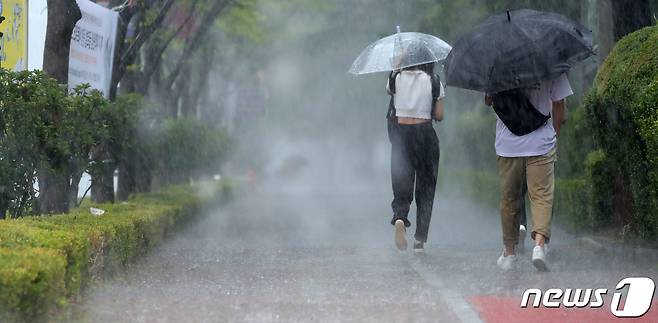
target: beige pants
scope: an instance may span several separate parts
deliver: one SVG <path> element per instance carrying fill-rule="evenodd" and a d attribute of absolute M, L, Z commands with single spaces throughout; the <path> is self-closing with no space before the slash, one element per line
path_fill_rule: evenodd
<path fill-rule="evenodd" d="M 523 181 L 527 181 L 528 194 L 530 201 L 533 228 L 531 236 L 534 239 L 536 233 L 543 235 L 548 243 L 550 239 L 550 230 L 554 193 L 554 166 L 556 159 L 556 148 L 543 156 L 527 157 L 497 157 L 500 177 L 500 189 L 501 193 L 500 208 L 504 245 L 508 248 L 512 248 L 519 243 L 519 214 L 521 205 Z"/>

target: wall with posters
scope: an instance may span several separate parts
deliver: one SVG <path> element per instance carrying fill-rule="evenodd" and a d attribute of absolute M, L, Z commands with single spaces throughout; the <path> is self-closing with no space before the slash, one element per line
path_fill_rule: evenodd
<path fill-rule="evenodd" d="M 0 26 L 0 30 L 4 35 L 0 40 L 0 66 L 4 68 L 18 71 L 27 69 L 28 57 L 28 0 L 0 0 L 0 7 L 2 14 L 6 19 Z"/>
<path fill-rule="evenodd" d="M 112 74 L 118 18 L 118 12 L 107 9 L 88 0 L 76 0 L 82 13 L 82 19 L 78 21 L 72 35 L 69 64 L 69 90 L 81 84 L 88 83 L 92 88 L 100 90 L 107 97 L 109 96 Z"/>

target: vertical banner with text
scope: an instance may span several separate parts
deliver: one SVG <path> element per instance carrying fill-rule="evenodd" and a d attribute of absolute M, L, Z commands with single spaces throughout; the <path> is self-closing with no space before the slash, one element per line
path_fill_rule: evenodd
<path fill-rule="evenodd" d="M 0 40 L 0 67 L 8 69 L 18 71 L 27 69 L 28 53 L 28 0 L 0 0 L 0 9 L 2 16 L 6 19 L 0 26 L 0 31 L 4 34 Z"/>
<path fill-rule="evenodd" d="M 88 0 L 76 0 L 82 13 L 82 19 L 78 21 L 72 35 L 69 64 L 69 86 L 70 90 L 81 84 L 88 83 L 93 88 L 102 92 L 106 98 L 109 96 L 112 74 L 118 19 L 118 13 L 98 5 Z"/>

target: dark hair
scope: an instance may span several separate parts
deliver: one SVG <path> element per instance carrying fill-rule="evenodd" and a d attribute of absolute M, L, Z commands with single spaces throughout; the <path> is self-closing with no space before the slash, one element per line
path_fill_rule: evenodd
<path fill-rule="evenodd" d="M 432 76 L 434 72 L 434 68 L 435 64 L 434 62 L 429 62 L 431 63 L 428 63 L 417 65 L 412 66 L 404 68 L 403 70 L 418 70 L 422 71 L 426 73 L 430 76 Z"/>

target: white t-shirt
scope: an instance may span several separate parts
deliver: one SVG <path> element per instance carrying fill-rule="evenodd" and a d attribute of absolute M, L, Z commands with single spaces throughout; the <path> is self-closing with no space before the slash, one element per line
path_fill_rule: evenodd
<path fill-rule="evenodd" d="M 431 119 L 432 103 L 432 84 L 431 77 L 425 72 L 418 70 L 405 70 L 396 75 L 394 102 L 397 117 L 406 117 L 424 119 Z M 445 98 L 445 91 L 442 83 L 440 86 L 440 95 L 439 99 Z M 390 92 L 387 81 L 387 90 Z"/>
<path fill-rule="evenodd" d="M 556 147 L 557 136 L 553 124 L 552 118 L 547 121 L 547 123 L 533 132 L 523 136 L 514 135 L 497 116 L 495 148 L 498 156 L 507 157 L 521 157 L 540 156 L 546 154 Z M 538 111 L 545 115 L 549 115 L 552 111 L 552 103 L 559 101 L 573 94 L 573 92 L 566 74 L 564 74 L 551 81 L 542 82 L 537 88 L 526 90 L 526 95 L 530 101 Z"/>

